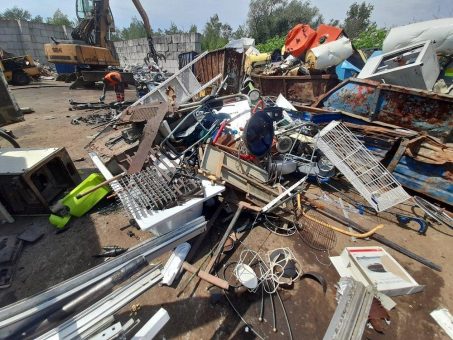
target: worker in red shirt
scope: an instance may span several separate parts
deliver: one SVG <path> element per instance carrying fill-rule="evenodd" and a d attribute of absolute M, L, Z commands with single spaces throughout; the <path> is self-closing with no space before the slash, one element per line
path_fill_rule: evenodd
<path fill-rule="evenodd" d="M 121 74 L 118 72 L 113 71 L 106 74 L 103 79 L 104 86 L 103 87 L 103 95 L 98 99 L 102 102 L 103 102 L 105 98 L 107 87 L 107 86 L 111 86 L 113 87 L 116 94 L 117 102 L 123 102 L 125 99 L 125 85 L 123 81 L 122 80 Z"/>

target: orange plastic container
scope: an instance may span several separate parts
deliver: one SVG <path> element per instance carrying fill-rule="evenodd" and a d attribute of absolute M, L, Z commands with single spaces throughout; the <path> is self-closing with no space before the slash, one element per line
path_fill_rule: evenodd
<path fill-rule="evenodd" d="M 342 29 L 334 26 L 326 25 L 323 24 L 319 25 L 316 31 L 316 35 L 311 44 L 309 47 L 309 49 L 316 47 L 323 44 L 337 40 L 342 33 Z"/>
<path fill-rule="evenodd" d="M 296 58 L 300 56 L 307 51 L 316 36 L 316 32 L 310 26 L 306 24 L 298 24 L 293 28 L 289 31 L 285 41 L 285 50 Z"/>

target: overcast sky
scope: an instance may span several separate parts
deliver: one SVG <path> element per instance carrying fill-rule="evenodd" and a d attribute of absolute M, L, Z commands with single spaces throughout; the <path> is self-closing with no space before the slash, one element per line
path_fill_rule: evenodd
<path fill-rule="evenodd" d="M 205 23 L 213 14 L 217 13 L 222 21 L 230 24 L 234 28 L 245 22 L 248 9 L 249 0 L 164 0 L 141 0 L 142 4 L 147 11 L 153 30 L 168 28 L 171 22 L 175 22 L 179 28 L 188 29 L 191 24 L 196 24 L 200 32 Z M 370 0 L 375 8 L 371 19 L 379 25 L 388 27 L 402 25 L 413 22 L 445 17 L 453 17 L 453 0 Z M 8 1 L 2 0 L 0 6 L 0 11 L 15 5 L 28 10 L 34 15 L 40 15 L 45 18 L 52 15 L 58 7 L 71 18 L 75 18 L 75 0 L 64 0 L 60 1 L 50 0 L 16 0 Z M 312 2 L 318 7 L 327 21 L 331 18 L 343 20 L 349 6 L 355 0 L 318 0 Z M 132 16 L 139 16 L 131 0 L 109 0 L 117 28 L 127 26 Z"/>

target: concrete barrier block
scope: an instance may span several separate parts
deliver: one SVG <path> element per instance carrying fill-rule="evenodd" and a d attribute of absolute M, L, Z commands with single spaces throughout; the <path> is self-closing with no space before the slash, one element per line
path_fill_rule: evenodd
<path fill-rule="evenodd" d="M 8 34 L 15 35 L 21 34 L 20 33 L 19 27 L 15 26 L 17 27 L 11 27 L 7 28 L 7 30 Z"/>
<path fill-rule="evenodd" d="M 17 41 L 17 36 L 13 34 L 4 34 L 2 35 L 2 39 L 1 41 L 6 43 L 13 42 Z"/>
<path fill-rule="evenodd" d="M 169 46 L 170 45 L 164 44 L 155 44 L 154 46 L 156 50 L 156 51 L 161 52 L 165 52 L 170 51 Z"/>
<path fill-rule="evenodd" d="M 170 53 L 171 52 L 177 52 L 178 50 L 178 45 L 179 45 L 181 44 L 177 44 L 173 43 L 173 44 L 168 45 Z"/>
<path fill-rule="evenodd" d="M 172 39 L 172 35 L 166 35 L 165 37 L 167 44 L 171 44 L 173 42 Z"/>
<path fill-rule="evenodd" d="M 179 43 L 181 42 L 181 38 L 179 34 L 173 34 L 172 37 L 172 43 Z"/>
<path fill-rule="evenodd" d="M 165 44 L 166 42 L 166 41 L 165 37 L 161 36 L 153 36 L 153 43 L 156 44 Z"/>
<path fill-rule="evenodd" d="M 30 43 L 30 44 L 32 43 L 31 36 L 29 35 L 22 35 L 20 38 L 23 43 Z M 1 46 L 1 42 L 0 44 Z"/>

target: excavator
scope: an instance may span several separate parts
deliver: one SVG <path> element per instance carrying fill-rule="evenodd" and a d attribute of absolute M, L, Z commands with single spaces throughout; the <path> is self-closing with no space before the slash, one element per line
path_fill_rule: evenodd
<path fill-rule="evenodd" d="M 114 23 L 112 14 L 110 9 L 109 0 L 76 0 L 76 12 L 78 21 L 78 25 L 74 28 L 71 34 L 73 40 L 63 40 L 59 41 L 51 37 L 53 43 L 44 44 L 45 54 L 47 59 L 50 63 L 74 65 L 77 78 L 70 88 L 74 88 L 82 84 L 92 83 L 101 80 L 105 73 L 108 67 L 118 67 L 120 63 L 114 47 L 113 43 L 109 38 L 111 32 L 114 32 Z M 148 17 L 139 0 L 132 0 L 143 21 L 147 36 L 149 52 L 145 60 L 146 64 L 152 59 L 156 64 L 163 56 L 157 53 L 154 47 L 151 28 Z M 132 74 L 123 73 L 123 79 L 127 82 L 133 83 Z"/>

